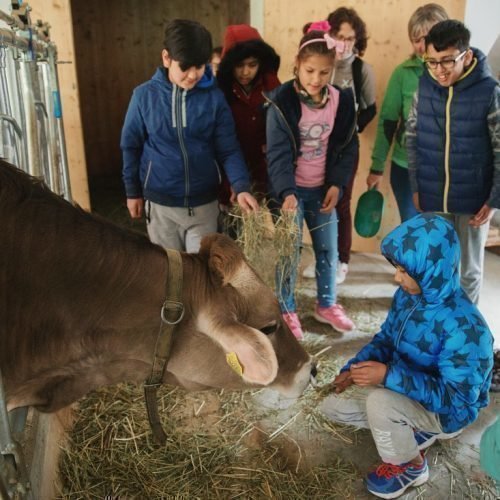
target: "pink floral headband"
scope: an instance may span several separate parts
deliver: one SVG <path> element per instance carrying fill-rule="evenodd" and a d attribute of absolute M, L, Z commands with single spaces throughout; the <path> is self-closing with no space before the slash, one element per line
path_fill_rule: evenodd
<path fill-rule="evenodd" d="M 320 42 L 324 42 L 329 50 L 335 49 L 339 51 L 339 52 L 343 52 L 345 48 L 345 42 L 336 40 L 330 36 L 328 32 L 330 31 L 331 27 L 328 21 L 321 21 L 317 22 L 312 22 L 308 29 L 307 33 L 314 31 L 320 31 L 324 32 L 323 38 L 315 38 L 307 41 L 302 44 L 299 48 L 299 52 L 306 46 L 312 43 Z"/>

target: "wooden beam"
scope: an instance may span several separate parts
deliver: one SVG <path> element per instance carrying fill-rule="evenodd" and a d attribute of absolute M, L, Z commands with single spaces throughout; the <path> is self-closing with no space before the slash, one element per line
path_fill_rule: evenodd
<path fill-rule="evenodd" d="M 34 24 L 39 19 L 50 24 L 50 31 L 51 39 L 56 45 L 58 49 L 58 58 L 61 64 L 58 65 L 58 70 L 65 136 L 72 193 L 74 201 L 85 209 L 90 209 L 90 203 L 87 174 L 87 168 L 85 154 L 76 66 L 74 54 L 73 26 L 71 8 L 71 2 L 67 0 L 32 0 L 28 3 L 32 6 L 31 19 Z"/>

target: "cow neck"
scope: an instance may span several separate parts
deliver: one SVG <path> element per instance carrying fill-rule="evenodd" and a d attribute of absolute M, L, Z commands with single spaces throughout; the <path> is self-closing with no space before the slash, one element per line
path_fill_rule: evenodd
<path fill-rule="evenodd" d="M 166 293 L 165 300 L 162 306 L 160 316 L 160 326 L 155 346 L 153 362 L 150 376 L 144 383 L 144 392 L 149 422 L 155 439 L 160 444 L 164 444 L 167 438 L 160 421 L 157 403 L 157 389 L 161 385 L 164 373 L 170 354 L 174 328 L 182 321 L 185 309 L 182 301 L 183 273 L 182 258 L 179 251 L 166 249 L 168 265 L 166 281 Z"/>

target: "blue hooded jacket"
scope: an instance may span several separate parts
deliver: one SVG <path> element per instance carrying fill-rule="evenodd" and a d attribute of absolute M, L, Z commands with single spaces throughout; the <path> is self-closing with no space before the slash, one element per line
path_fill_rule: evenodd
<path fill-rule="evenodd" d="M 204 76 L 193 89 L 185 90 L 171 83 L 164 68 L 158 68 L 152 79 L 139 86 L 134 90 L 126 116 L 121 138 L 121 148 L 123 152 L 123 179 L 127 198 L 144 198 L 161 205 L 181 207 L 195 207 L 217 199 L 217 192 L 221 177 L 218 164 L 222 165 L 235 192 L 246 192 L 250 190 L 249 175 L 236 137 L 234 123 L 231 112 L 222 93 L 216 86 L 208 65 Z"/>
<path fill-rule="evenodd" d="M 422 294 L 412 295 L 400 288 L 396 291 L 389 314 L 380 331 L 341 371 L 347 370 L 352 363 L 369 360 L 378 361 L 387 364 L 387 373 L 383 384 L 386 388 L 407 396 L 423 405 L 428 410 L 438 414 L 444 432 L 450 433 L 461 429 L 475 420 L 480 408 L 487 406 L 493 363 L 493 337 L 486 323 L 476 307 L 469 299 L 459 284 L 460 249 L 457 235 L 451 224 L 443 218 L 433 214 L 420 214 L 398 226 L 382 240 L 382 253 L 392 263 L 403 268 L 419 285 Z"/>

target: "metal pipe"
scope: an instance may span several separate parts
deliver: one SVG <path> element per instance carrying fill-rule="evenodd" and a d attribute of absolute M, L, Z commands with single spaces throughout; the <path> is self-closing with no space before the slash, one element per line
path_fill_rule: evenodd
<path fill-rule="evenodd" d="M 13 26 L 22 30 L 26 29 L 26 27 L 24 23 L 18 18 L 10 15 L 1 10 L 0 11 L 0 20 L 6 22 L 8 25 Z"/>
<path fill-rule="evenodd" d="M 20 73 L 21 93 L 24 104 L 24 116 L 25 128 L 24 126 L 27 150 L 27 172 L 31 175 L 39 177 L 43 174 L 38 147 L 38 122 L 34 103 L 37 99 L 35 95 L 35 78 L 33 78 L 34 61 L 20 61 Z"/>
<path fill-rule="evenodd" d="M 19 125 L 15 119 L 15 118 L 9 115 L 1 114 L 0 115 L 0 121 L 4 120 L 5 121 L 9 122 L 13 127 L 18 136 L 22 139 L 22 131 Z"/>
<path fill-rule="evenodd" d="M 46 42 L 34 39 L 30 40 L 22 36 L 20 32 L 16 32 L 5 28 L 0 28 L 0 45 L 4 45 L 16 47 L 25 52 L 32 50 L 36 55 L 38 57 L 46 58 L 48 49 L 51 44 Z"/>
<path fill-rule="evenodd" d="M 10 64 L 7 64 L 6 71 L 7 80 L 6 84 L 9 97 L 9 114 L 16 118 L 17 121 L 20 125 L 23 132 L 22 140 L 16 142 L 17 166 L 27 172 L 28 170 L 28 154 L 24 131 L 26 129 L 24 108 L 25 108 L 22 98 L 20 78 L 19 57 L 17 53 L 18 49 L 10 46 L 7 50 L 10 57 Z"/>
<path fill-rule="evenodd" d="M 27 472 L 26 463 L 20 445 L 13 439 L 10 427 L 10 423 L 6 405 L 6 395 L 3 382 L 2 373 L 0 369 L 0 453 L 1 457 L 0 462 L 0 472 L 5 479 L 7 490 L 20 494 L 22 498 L 31 499 L 32 497 L 30 489 L 29 477 Z"/>
<path fill-rule="evenodd" d="M 60 169 L 62 183 L 62 187 L 64 191 L 64 196 L 66 200 L 72 203 L 73 202 L 69 172 L 66 144 L 64 131 L 64 127 L 62 109 L 60 98 L 57 64 L 57 50 L 55 45 L 50 45 L 48 52 L 48 61 L 50 69 L 52 95 L 53 97 L 53 110 L 57 125 L 57 136 L 59 147 L 61 168 Z"/>
<path fill-rule="evenodd" d="M 46 61 L 38 62 L 38 71 L 40 83 L 41 96 L 43 101 L 43 105 L 46 127 L 47 142 L 46 146 L 47 152 L 47 162 L 48 178 L 50 189 L 58 194 L 62 194 L 61 183 L 61 178 L 59 170 L 60 162 L 60 157 L 57 136 L 58 138 L 57 121 L 54 114 L 54 109 L 51 85 L 50 68 Z"/>

